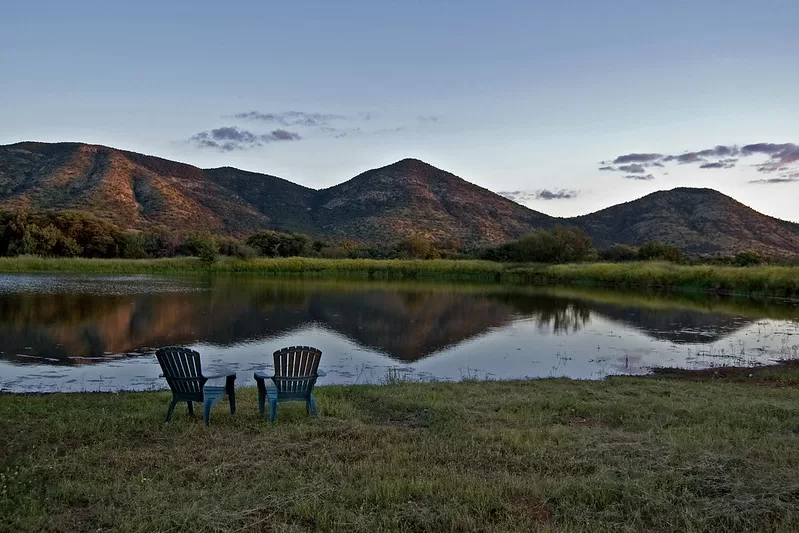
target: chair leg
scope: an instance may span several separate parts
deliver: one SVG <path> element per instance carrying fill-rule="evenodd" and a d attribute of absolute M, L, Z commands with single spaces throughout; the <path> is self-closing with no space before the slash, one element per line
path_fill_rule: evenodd
<path fill-rule="evenodd" d="M 176 405 L 178 403 L 176 399 L 173 398 L 168 409 L 167 415 L 166 418 L 166 422 L 170 422 L 172 417 L 173 412 Z"/>
<path fill-rule="evenodd" d="M 194 415 L 193 403 L 192 401 L 188 401 L 187 403 L 188 407 L 188 411 L 189 415 L 193 417 Z"/>
<path fill-rule="evenodd" d="M 265 411 L 266 389 L 265 384 L 263 379 L 256 379 L 258 391 L 258 403 L 259 413 L 263 416 Z"/>
<path fill-rule="evenodd" d="M 274 423 L 275 420 L 277 415 L 277 400 L 274 400 L 270 399 L 270 413 L 269 418 L 270 422 Z"/>
<path fill-rule="evenodd" d="M 313 394 L 311 394 L 308 401 L 306 406 L 309 411 L 310 409 L 310 412 L 313 417 L 317 417 L 317 411 L 315 401 Z"/>
<path fill-rule="evenodd" d="M 213 404 L 213 400 L 205 399 L 204 401 L 203 418 L 205 422 L 206 426 L 210 424 L 210 414 L 211 408 Z"/>
<path fill-rule="evenodd" d="M 236 409 L 235 394 L 235 389 L 234 384 L 235 380 L 235 376 L 227 376 L 226 383 L 226 392 L 228 396 L 230 405 L 230 410 L 231 414 L 235 414 Z"/>

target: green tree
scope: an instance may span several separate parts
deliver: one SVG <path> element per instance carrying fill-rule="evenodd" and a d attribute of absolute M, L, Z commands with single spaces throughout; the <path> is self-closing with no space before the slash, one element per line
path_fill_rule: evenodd
<path fill-rule="evenodd" d="M 662 260 L 677 263 L 682 263 L 684 260 L 684 256 L 681 250 L 676 246 L 665 244 L 659 241 L 652 241 L 641 247 L 638 251 L 638 259 L 643 260 Z"/>
<path fill-rule="evenodd" d="M 631 246 L 620 244 L 615 244 L 607 248 L 599 251 L 598 256 L 601 260 L 614 262 L 635 261 L 638 257 L 638 250 Z"/>
<path fill-rule="evenodd" d="M 765 258 L 761 254 L 756 251 L 744 251 L 736 254 L 732 260 L 732 264 L 736 266 L 754 266 L 759 265 L 765 262 Z"/>
<path fill-rule="evenodd" d="M 209 233 L 201 233 L 187 237 L 181 246 L 181 252 L 186 255 L 197 257 L 206 262 L 211 263 L 215 261 L 219 255 L 219 248 L 214 238 Z"/>

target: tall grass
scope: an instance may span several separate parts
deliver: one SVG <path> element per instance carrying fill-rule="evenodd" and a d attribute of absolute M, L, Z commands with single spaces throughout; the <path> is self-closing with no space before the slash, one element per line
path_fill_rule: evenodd
<path fill-rule="evenodd" d="M 12 273 L 51 272 L 128 274 L 133 273 L 171 274 L 192 273 L 244 273 L 268 276 L 282 276 L 355 279 L 470 281 L 517 284 L 550 284 L 581 285 L 639 289 L 670 289 L 753 296 L 799 297 L 799 267 L 766 266 L 748 267 L 714 266 L 709 265 L 689 266 L 660 262 L 566 264 L 562 265 L 511 264 L 474 260 L 381 260 L 359 259 L 273 258 L 240 259 L 224 258 L 212 263 L 206 263 L 196 258 L 177 258 L 144 260 L 57 258 L 24 257 L 0 258 L 0 272 Z"/>

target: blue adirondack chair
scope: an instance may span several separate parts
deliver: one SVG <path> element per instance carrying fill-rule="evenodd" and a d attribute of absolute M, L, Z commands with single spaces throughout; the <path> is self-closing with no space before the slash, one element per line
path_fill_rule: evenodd
<path fill-rule="evenodd" d="M 234 383 L 236 376 L 235 372 L 227 372 L 207 376 L 202 373 L 201 367 L 200 354 L 194 350 L 178 347 L 167 347 L 156 350 L 156 356 L 163 372 L 161 376 L 166 379 L 173 395 L 167 414 L 166 421 L 170 421 L 176 404 L 182 401 L 187 401 L 189 414 L 194 415 L 193 402 L 203 402 L 203 420 L 209 425 L 211 407 L 221 399 L 224 394 L 228 394 L 231 414 L 236 412 Z"/>
<path fill-rule="evenodd" d="M 255 372 L 254 376 L 258 389 L 259 412 L 263 415 L 265 410 L 265 402 L 268 397 L 270 407 L 269 418 L 270 422 L 274 422 L 277 414 L 277 406 L 279 402 L 296 401 L 305 401 L 307 412 L 316 417 L 317 413 L 314 396 L 312 390 L 318 377 L 327 375 L 318 368 L 322 352 L 316 348 L 305 346 L 292 346 L 274 352 L 274 374 L 270 376 L 264 372 Z M 271 380 L 272 384 L 268 384 L 267 380 Z"/>

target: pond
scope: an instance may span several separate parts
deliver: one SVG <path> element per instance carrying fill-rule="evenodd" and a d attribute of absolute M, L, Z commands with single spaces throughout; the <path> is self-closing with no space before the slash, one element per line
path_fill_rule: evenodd
<path fill-rule="evenodd" d="M 187 277 L 53 275 L 0 275 L 0 390 L 16 392 L 148 390 L 166 387 L 153 353 L 159 346 L 184 345 L 200 351 L 204 369 L 230 368 L 238 372 L 237 385 L 253 384 L 252 371 L 271 368 L 271 352 L 288 345 L 314 345 L 323 351 L 322 366 L 328 373 L 319 383 L 380 383 L 390 379 L 441 380 L 561 377 L 595 379 L 614 374 L 645 374 L 654 366 L 701 368 L 722 365 L 756 365 L 799 356 L 799 305 L 789 302 L 739 300 L 701 295 L 691 297 L 547 287 L 334 281 L 223 276 Z"/>

